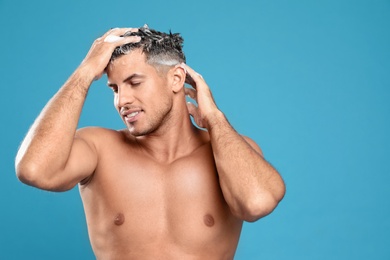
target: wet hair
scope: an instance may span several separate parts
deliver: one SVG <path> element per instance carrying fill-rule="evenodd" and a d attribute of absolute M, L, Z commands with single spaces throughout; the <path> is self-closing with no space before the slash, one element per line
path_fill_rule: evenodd
<path fill-rule="evenodd" d="M 183 51 L 183 39 L 179 33 L 164 33 L 151 29 L 146 25 L 138 29 L 138 32 L 127 32 L 121 37 L 136 36 L 140 36 L 141 40 L 136 43 L 125 44 L 116 48 L 111 57 L 111 62 L 119 57 L 127 54 L 136 49 L 141 49 L 144 54 L 145 54 L 147 63 L 157 68 L 170 66 L 170 67 L 186 61 L 185 55 Z"/>

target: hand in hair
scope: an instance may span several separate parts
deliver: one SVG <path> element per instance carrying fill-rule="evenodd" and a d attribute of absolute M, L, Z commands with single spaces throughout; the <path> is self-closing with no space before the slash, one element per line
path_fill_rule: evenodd
<path fill-rule="evenodd" d="M 82 63 L 81 66 L 87 67 L 95 80 L 99 79 L 103 74 L 110 60 L 112 54 L 115 48 L 125 44 L 138 42 L 142 39 L 139 36 L 121 37 L 124 33 L 131 31 L 137 32 L 139 29 L 125 28 L 114 28 L 105 33 L 103 36 L 96 39 Z"/>
<path fill-rule="evenodd" d="M 190 84 L 194 88 L 185 88 L 185 92 L 188 96 L 196 101 L 197 106 L 190 102 L 187 103 L 187 107 L 190 115 L 194 118 L 195 123 L 200 127 L 210 129 L 212 126 L 213 118 L 217 115 L 221 113 L 216 104 L 213 97 L 209 87 L 201 75 L 196 72 L 186 64 L 182 63 L 181 66 L 186 70 L 187 74 L 186 83 Z"/>

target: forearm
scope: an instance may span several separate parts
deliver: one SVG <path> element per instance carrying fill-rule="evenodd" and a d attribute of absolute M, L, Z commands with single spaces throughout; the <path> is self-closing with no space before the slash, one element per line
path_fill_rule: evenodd
<path fill-rule="evenodd" d="M 284 195 L 285 187 L 282 179 L 278 173 L 263 157 L 260 150 L 257 150 L 233 129 L 222 113 L 218 110 L 213 116 L 208 118 L 208 126 L 217 169 L 223 194 L 233 213 L 244 220 L 253 221 L 270 213 L 277 205 Z"/>
<path fill-rule="evenodd" d="M 201 75 L 197 73 L 185 63 L 180 65 L 187 71 L 188 77 L 187 83 L 192 85 L 193 89 L 186 88 L 185 93 L 195 100 L 198 104 L 198 108 L 190 102 L 187 105 L 189 113 L 193 116 L 195 121 L 198 126 L 207 128 L 210 135 L 211 144 L 218 173 L 221 188 L 225 199 L 233 214 L 244 220 L 253 221 L 270 213 L 284 196 L 285 188 L 283 180 L 276 170 L 262 157 L 260 148 L 254 142 L 249 139 L 245 139 L 236 132 L 231 126 L 223 114 L 217 107 L 211 93 L 209 88 Z"/>
<path fill-rule="evenodd" d="M 16 159 L 16 168 L 18 176 L 25 177 L 28 175 L 34 175 L 38 174 L 44 177 L 49 174 L 53 174 L 58 170 L 64 167 L 69 156 L 72 146 L 76 129 L 86 95 L 93 78 L 86 67 L 79 67 L 46 105 L 29 130 L 19 149 Z"/>

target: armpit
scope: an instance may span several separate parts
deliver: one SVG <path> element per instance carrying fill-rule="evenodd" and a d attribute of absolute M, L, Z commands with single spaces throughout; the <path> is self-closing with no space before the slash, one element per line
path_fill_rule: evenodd
<path fill-rule="evenodd" d="M 85 186 L 89 184 L 91 182 L 93 175 L 93 174 L 89 176 L 80 181 L 79 183 L 81 186 Z"/>

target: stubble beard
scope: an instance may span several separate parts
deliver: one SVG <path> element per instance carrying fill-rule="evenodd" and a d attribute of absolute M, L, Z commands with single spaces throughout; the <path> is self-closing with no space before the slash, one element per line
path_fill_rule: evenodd
<path fill-rule="evenodd" d="M 133 122 L 136 124 L 126 124 L 129 131 L 131 135 L 135 137 L 139 137 L 144 136 L 155 134 L 165 126 L 172 116 L 171 112 L 172 110 L 172 102 L 166 102 L 163 107 L 159 109 L 151 119 L 146 118 L 142 118 L 142 120 L 147 120 L 146 122 L 146 126 L 142 127 L 141 125 L 137 127 L 137 123 L 141 123 L 139 122 Z M 147 116 L 145 112 L 143 116 Z M 137 129 L 140 128 L 142 129 Z"/>

